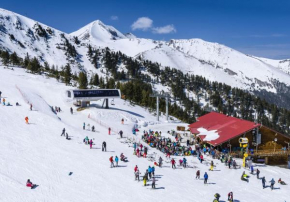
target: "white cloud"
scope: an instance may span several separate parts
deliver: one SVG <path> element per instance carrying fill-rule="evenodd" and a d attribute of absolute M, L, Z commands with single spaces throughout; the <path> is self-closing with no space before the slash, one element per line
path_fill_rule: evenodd
<path fill-rule="evenodd" d="M 152 27 L 153 22 L 154 21 L 147 17 L 141 17 L 137 19 L 131 26 L 132 30 L 135 30 L 140 29 L 144 31 L 145 31 Z"/>
<path fill-rule="evenodd" d="M 111 16 L 111 20 L 114 20 L 115 21 L 119 19 L 118 16 Z"/>
<path fill-rule="evenodd" d="M 152 29 L 153 33 L 159 34 L 163 34 L 174 33 L 176 32 L 176 30 L 174 26 L 175 25 L 165 25 L 167 26 L 159 27 L 155 27 Z"/>

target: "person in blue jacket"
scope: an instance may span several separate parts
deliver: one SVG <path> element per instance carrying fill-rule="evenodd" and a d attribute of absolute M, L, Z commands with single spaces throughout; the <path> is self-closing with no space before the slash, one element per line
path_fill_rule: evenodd
<path fill-rule="evenodd" d="M 118 167 L 118 163 L 119 159 L 118 156 L 115 156 L 116 167 Z"/>
<path fill-rule="evenodd" d="M 151 169 L 152 170 L 152 174 L 154 177 L 155 173 L 155 167 L 153 165 Z"/>
<path fill-rule="evenodd" d="M 186 168 L 187 161 L 186 158 L 183 158 L 183 167 Z"/>
<path fill-rule="evenodd" d="M 148 170 L 149 177 L 151 180 L 152 174 L 152 169 L 149 165 Z"/>
<path fill-rule="evenodd" d="M 207 172 L 205 172 L 204 177 L 204 184 L 207 184 L 208 176 Z"/>

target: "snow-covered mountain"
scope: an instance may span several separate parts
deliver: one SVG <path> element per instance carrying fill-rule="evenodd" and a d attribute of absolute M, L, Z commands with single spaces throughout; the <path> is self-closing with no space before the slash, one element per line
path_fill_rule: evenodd
<path fill-rule="evenodd" d="M 2 9 L 0 11 L 0 48 L 11 52 L 15 51 L 19 56 L 23 57 L 27 54 L 38 57 L 42 62 L 46 61 L 51 65 L 63 66 L 67 63 L 71 63 L 75 71 L 84 70 L 94 72 L 98 71 L 88 58 L 87 53 L 89 44 L 95 48 L 103 48 L 108 47 L 114 51 L 120 51 L 128 56 L 160 63 L 163 67 L 168 66 L 178 69 L 186 73 L 200 75 L 212 81 L 222 82 L 232 86 L 255 92 L 265 92 L 277 94 L 286 93 L 290 92 L 290 60 L 275 60 L 256 57 L 247 55 L 220 44 L 208 42 L 198 39 L 160 41 L 156 41 L 151 39 L 138 38 L 131 33 L 123 34 L 115 28 L 107 25 L 97 20 L 70 34 L 65 33 L 15 13 Z M 75 54 L 71 54 L 67 49 L 68 44 L 75 49 Z"/>

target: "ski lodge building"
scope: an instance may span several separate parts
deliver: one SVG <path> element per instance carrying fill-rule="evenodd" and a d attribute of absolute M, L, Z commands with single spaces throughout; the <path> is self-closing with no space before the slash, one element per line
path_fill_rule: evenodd
<path fill-rule="evenodd" d="M 290 136 L 282 134 L 260 124 L 225 115 L 220 113 L 212 112 L 198 118 L 198 121 L 189 125 L 189 129 L 191 133 L 199 142 L 203 142 L 215 147 L 221 150 L 227 148 L 230 152 L 239 154 L 241 150 L 239 142 L 239 138 L 244 137 L 248 138 L 248 142 L 249 154 L 258 158 L 264 158 L 267 164 L 269 159 L 268 157 L 272 158 L 272 162 L 274 162 L 272 157 L 278 158 L 276 157 L 281 157 L 283 162 L 287 162 L 287 157 L 289 154 L 289 162 L 290 160 L 290 152 L 289 150 Z"/>

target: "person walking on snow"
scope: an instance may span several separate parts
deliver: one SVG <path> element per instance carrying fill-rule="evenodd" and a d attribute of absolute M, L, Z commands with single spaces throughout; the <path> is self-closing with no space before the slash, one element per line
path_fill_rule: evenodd
<path fill-rule="evenodd" d="M 111 128 L 109 126 L 108 131 L 109 136 L 111 133 Z"/>
<path fill-rule="evenodd" d="M 214 165 L 213 161 L 211 161 L 210 171 L 213 171 Z"/>
<path fill-rule="evenodd" d="M 65 128 L 63 128 L 61 135 L 61 136 L 65 136 Z"/>
<path fill-rule="evenodd" d="M 25 117 L 25 120 L 26 124 L 29 124 L 29 120 L 28 117 Z"/>
<path fill-rule="evenodd" d="M 115 157 L 116 167 L 118 167 L 118 163 L 119 159 L 116 155 Z"/>
<path fill-rule="evenodd" d="M 262 183 L 263 189 L 267 187 L 265 185 L 266 181 L 265 177 L 264 176 L 262 179 Z"/>
<path fill-rule="evenodd" d="M 204 177 L 204 184 L 207 184 L 208 176 L 207 172 L 205 172 Z"/>
<path fill-rule="evenodd" d="M 70 111 L 70 113 L 73 114 L 73 108 L 71 106 Z"/>
<path fill-rule="evenodd" d="M 155 186 L 155 177 L 153 177 L 152 182 L 152 189 L 153 189 L 157 188 Z"/>
<path fill-rule="evenodd" d="M 136 165 L 134 169 L 134 173 L 135 172 L 138 170 L 138 166 Z"/>
<path fill-rule="evenodd" d="M 140 179 L 140 173 L 138 167 L 137 170 L 134 172 L 135 176 L 135 182 L 137 179 L 139 183 Z"/>
<path fill-rule="evenodd" d="M 113 157 L 112 155 L 109 159 L 109 160 L 111 163 L 111 168 L 115 166 L 114 165 Z"/>
<path fill-rule="evenodd" d="M 233 192 L 229 192 L 228 195 L 228 200 L 229 202 L 233 202 Z"/>
<path fill-rule="evenodd" d="M 30 109 L 32 112 L 32 104 L 30 104 Z"/>
<path fill-rule="evenodd" d="M 121 130 L 119 131 L 120 137 L 120 138 L 124 137 L 121 135 L 123 135 L 123 131 Z"/>
<path fill-rule="evenodd" d="M 203 160 L 203 155 L 201 154 L 199 158 L 200 158 L 200 163 L 202 163 L 204 159 Z"/>
<path fill-rule="evenodd" d="M 86 125 L 84 121 L 83 126 L 83 130 L 85 130 L 85 127 Z"/>
<path fill-rule="evenodd" d="M 172 158 L 171 162 L 172 166 L 172 170 L 173 168 L 176 169 L 176 167 L 175 163 L 176 163 L 174 159 Z"/>
<path fill-rule="evenodd" d="M 146 174 L 143 176 L 143 180 L 144 186 L 146 186 L 148 178 Z"/>
<path fill-rule="evenodd" d="M 273 177 L 271 181 L 270 180 L 271 185 L 270 183 L 271 189 L 272 191 L 274 188 L 274 186 L 275 182 Z"/>
<path fill-rule="evenodd" d="M 151 179 L 152 175 L 152 169 L 149 165 L 148 169 L 149 179 Z"/>
<path fill-rule="evenodd" d="M 197 170 L 196 175 L 196 179 L 200 179 L 200 170 Z"/>
<path fill-rule="evenodd" d="M 105 140 L 102 144 L 102 151 L 105 151 L 106 153 L 106 144 Z"/>
<path fill-rule="evenodd" d="M 186 158 L 183 158 L 183 167 L 186 168 L 187 162 Z"/>
<path fill-rule="evenodd" d="M 163 160 L 161 156 L 159 158 L 159 167 L 162 167 L 162 162 Z"/>
<path fill-rule="evenodd" d="M 68 133 L 66 133 L 66 139 L 69 140 Z"/>
<path fill-rule="evenodd" d="M 256 171 L 257 179 L 259 179 L 259 176 L 260 172 L 258 168 Z"/>

